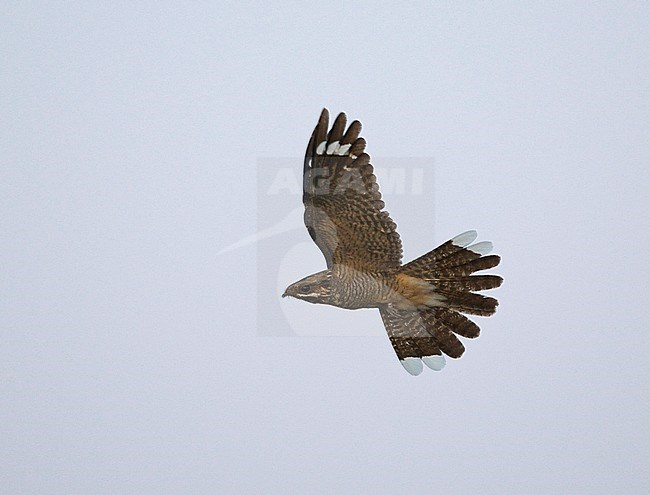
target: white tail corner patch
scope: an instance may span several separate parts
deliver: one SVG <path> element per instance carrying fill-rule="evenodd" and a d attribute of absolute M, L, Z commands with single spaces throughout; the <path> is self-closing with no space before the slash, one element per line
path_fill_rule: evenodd
<path fill-rule="evenodd" d="M 418 375 L 423 371 L 423 367 L 422 360 L 416 357 L 408 357 L 406 358 L 400 361 L 400 362 L 406 371 L 410 374 L 414 376 Z"/>
<path fill-rule="evenodd" d="M 492 242 L 488 241 L 484 241 L 468 246 L 467 249 L 471 251 L 480 255 L 485 255 L 489 253 L 493 250 L 493 246 Z"/>
<path fill-rule="evenodd" d="M 328 142 L 324 141 L 317 146 L 316 150 L 316 154 L 319 155 L 323 155 L 325 151 L 327 144 L 327 143 Z"/>
<path fill-rule="evenodd" d="M 442 355 L 433 355 L 429 356 L 422 357 L 422 362 L 428 367 L 432 370 L 436 371 L 440 371 L 444 368 L 446 364 L 446 358 Z"/>
<path fill-rule="evenodd" d="M 476 239 L 478 234 L 475 230 L 471 230 L 460 234 L 452 238 L 451 242 L 455 245 L 461 247 L 465 247 L 469 245 Z"/>

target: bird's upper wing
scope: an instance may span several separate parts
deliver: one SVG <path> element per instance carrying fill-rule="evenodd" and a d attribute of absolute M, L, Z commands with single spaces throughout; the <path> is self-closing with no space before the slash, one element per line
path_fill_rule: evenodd
<path fill-rule="evenodd" d="M 359 137 L 361 125 L 358 121 L 352 122 L 346 131 L 346 117 L 344 113 L 339 114 L 329 131 L 329 112 L 324 108 L 307 147 L 304 164 L 303 200 L 305 207 L 304 221 L 311 236 L 324 255 L 329 269 L 335 264 L 344 264 L 361 271 L 370 271 L 394 269 L 401 265 L 402 245 L 394 223 L 387 212 L 383 211 L 384 206 L 369 155 L 364 152 L 366 144 L 364 139 Z"/>

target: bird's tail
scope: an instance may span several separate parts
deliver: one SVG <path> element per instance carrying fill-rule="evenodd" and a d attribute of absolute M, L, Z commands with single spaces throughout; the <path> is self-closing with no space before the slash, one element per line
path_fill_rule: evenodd
<path fill-rule="evenodd" d="M 471 244 L 477 237 L 476 231 L 468 231 L 453 238 L 426 254 L 401 267 L 400 273 L 427 283 L 429 288 L 435 296 L 432 301 L 431 307 L 443 306 L 462 313 L 484 316 L 490 316 L 495 312 L 498 302 L 495 298 L 484 296 L 473 292 L 499 287 L 503 280 L 499 275 L 474 275 L 475 272 L 495 267 L 500 263 L 499 255 L 489 255 L 492 249 L 492 243 L 488 241 Z"/>
<path fill-rule="evenodd" d="M 497 299 L 473 292 L 500 287 L 503 278 L 495 275 L 472 275 L 476 272 L 498 266 L 501 257 L 487 254 L 493 249 L 490 242 L 472 243 L 477 237 L 476 231 L 469 231 L 455 237 L 430 252 L 403 266 L 398 275 L 398 282 L 403 289 L 402 295 L 409 301 L 405 305 L 391 304 L 379 308 L 393 347 L 400 361 L 409 373 L 416 375 L 421 372 L 423 363 L 432 369 L 441 370 L 445 362 L 443 354 L 455 358 L 461 357 L 465 349 L 463 343 L 456 337 L 477 338 L 480 332 L 479 326 L 461 313 L 484 316 L 488 316 L 494 313 L 498 304 Z"/>

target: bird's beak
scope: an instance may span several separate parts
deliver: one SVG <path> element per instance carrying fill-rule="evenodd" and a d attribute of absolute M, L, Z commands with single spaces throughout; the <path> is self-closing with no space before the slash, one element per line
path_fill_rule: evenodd
<path fill-rule="evenodd" d="M 281 297 L 283 298 L 288 296 L 289 294 L 285 291 L 282 295 Z"/>

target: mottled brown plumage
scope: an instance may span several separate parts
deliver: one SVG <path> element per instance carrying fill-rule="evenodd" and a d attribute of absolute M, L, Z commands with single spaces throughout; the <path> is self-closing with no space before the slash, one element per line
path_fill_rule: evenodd
<path fill-rule="evenodd" d="M 348 309 L 378 308 L 396 354 L 409 373 L 419 374 L 423 363 L 437 371 L 444 366 L 443 353 L 456 359 L 464 353 L 464 346 L 455 334 L 468 338 L 476 338 L 480 327 L 460 313 L 488 316 L 496 312 L 497 300 L 473 292 L 500 287 L 503 278 L 495 275 L 472 275 L 476 272 L 497 266 L 501 258 L 495 255 L 485 256 L 491 247 L 490 243 L 471 244 L 477 235 L 472 231 L 459 235 L 410 263 L 402 265 L 402 244 L 394 222 L 385 210 L 369 155 L 365 153 L 366 141 L 360 137 L 361 124 L 355 120 L 346 128 L 347 119 L 344 113 L 340 113 L 329 130 L 329 112 L 324 108 L 309 142 L 304 162 L 303 202 L 305 206 L 305 223 L 310 235 L 325 257 L 327 269 L 307 277 L 289 286 L 284 294 L 315 303 L 328 304 Z"/>

